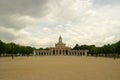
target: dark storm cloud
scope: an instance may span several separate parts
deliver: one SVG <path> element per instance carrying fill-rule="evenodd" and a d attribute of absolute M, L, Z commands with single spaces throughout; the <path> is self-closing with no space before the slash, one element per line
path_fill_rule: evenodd
<path fill-rule="evenodd" d="M 24 22 L 23 22 L 15 17 L 9 16 L 0 16 L 0 25 L 1 27 L 12 28 L 16 30 L 18 30 L 24 27 L 25 27 L 25 26 Z"/>
<path fill-rule="evenodd" d="M 48 4 L 48 0 L 0 0 L 0 26 L 1 26 L 14 29 L 18 30 L 23 28 L 26 27 L 27 23 L 27 20 L 24 19 L 24 17 L 28 16 L 32 18 L 39 18 L 48 14 L 50 9 L 49 10 Z"/>
<path fill-rule="evenodd" d="M 36 16 L 40 16 L 45 15 L 45 13 L 48 7 L 46 5 L 48 0 L 0 0 L 0 15 L 11 15 L 16 14 L 23 15 Z"/>

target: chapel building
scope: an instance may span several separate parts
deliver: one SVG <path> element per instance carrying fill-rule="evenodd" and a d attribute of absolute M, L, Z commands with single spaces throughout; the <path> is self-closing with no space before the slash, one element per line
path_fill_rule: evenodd
<path fill-rule="evenodd" d="M 47 55 L 45 56 L 57 55 L 62 56 L 66 55 L 71 56 L 87 56 L 87 55 L 89 51 L 87 50 L 74 50 L 71 48 L 67 46 L 66 45 L 66 44 L 62 42 L 62 38 L 60 35 L 59 40 L 55 45 L 55 47 L 52 47 L 47 50 L 34 50 L 34 55 L 42 56 L 45 55 L 43 56 Z"/>

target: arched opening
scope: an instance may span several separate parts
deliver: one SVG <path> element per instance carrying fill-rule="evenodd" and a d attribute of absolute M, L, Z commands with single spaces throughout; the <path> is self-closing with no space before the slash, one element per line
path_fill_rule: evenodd
<path fill-rule="evenodd" d="M 68 50 L 66 50 L 66 55 L 68 55 Z"/>
<path fill-rule="evenodd" d="M 53 55 L 55 55 L 55 50 L 53 50 Z"/>
<path fill-rule="evenodd" d="M 81 51 L 80 53 L 80 57 L 82 55 Z"/>
<path fill-rule="evenodd" d="M 85 54 L 85 52 L 83 52 L 83 57 Z"/>
<path fill-rule="evenodd" d="M 42 54 L 40 55 L 43 55 L 43 51 Z"/>
<path fill-rule="evenodd" d="M 58 50 L 56 50 L 56 55 L 58 55 Z"/>
<path fill-rule="evenodd" d="M 61 49 L 59 52 L 60 56 L 61 54 Z"/>

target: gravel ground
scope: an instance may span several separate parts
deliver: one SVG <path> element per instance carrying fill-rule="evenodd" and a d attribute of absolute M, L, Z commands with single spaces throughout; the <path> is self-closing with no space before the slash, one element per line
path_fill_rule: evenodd
<path fill-rule="evenodd" d="M 115 59 L 115 60 L 111 58 L 90 57 L 72 56 L 33 56 L 31 57 L 15 57 L 12 61 L 12 58 L 10 57 L 4 57 L 0 58 L 0 80 L 120 80 L 120 59 Z"/>

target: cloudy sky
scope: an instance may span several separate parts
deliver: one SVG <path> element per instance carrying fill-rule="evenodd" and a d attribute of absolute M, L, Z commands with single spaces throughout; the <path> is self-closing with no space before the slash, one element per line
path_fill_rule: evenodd
<path fill-rule="evenodd" d="M 54 46 L 54 43 L 58 42 L 58 38 L 60 34 L 61 34 L 63 38 L 63 42 L 65 42 L 67 46 L 71 46 L 72 47 L 77 43 L 81 45 L 83 44 L 87 44 L 89 45 L 94 44 L 98 46 L 101 46 L 105 44 L 112 43 L 116 42 L 120 40 L 120 0 L 0 0 L 0 40 L 4 41 L 5 42 L 14 42 L 18 44 L 36 47 L 36 48 L 43 47 L 47 47 Z"/>

